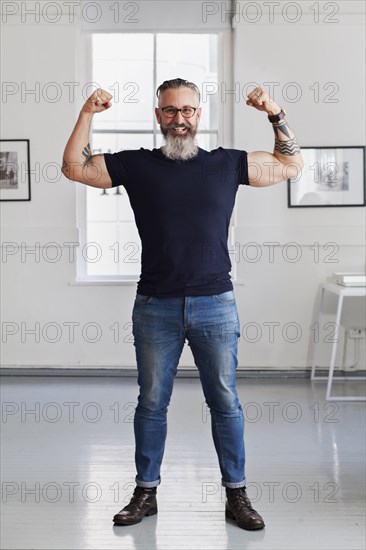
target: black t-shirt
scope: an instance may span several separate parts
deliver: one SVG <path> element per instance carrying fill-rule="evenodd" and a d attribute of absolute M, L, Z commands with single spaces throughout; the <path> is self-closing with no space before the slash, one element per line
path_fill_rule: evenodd
<path fill-rule="evenodd" d="M 176 161 L 166 158 L 160 149 L 125 150 L 117 153 L 104 155 L 107 169 L 111 178 L 113 187 L 123 185 L 128 195 L 142 244 L 141 264 L 142 269 L 137 288 L 138 293 L 151 296 L 193 296 L 217 294 L 234 289 L 230 278 L 231 264 L 227 246 L 228 230 L 238 185 L 243 184 L 249 185 L 247 151 L 220 148 L 209 152 L 200 148 L 197 157 L 187 161 Z"/>

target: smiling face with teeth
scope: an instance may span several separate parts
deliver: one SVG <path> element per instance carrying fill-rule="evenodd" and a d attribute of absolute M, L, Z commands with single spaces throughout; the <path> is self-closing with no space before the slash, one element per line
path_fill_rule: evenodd
<path fill-rule="evenodd" d="M 201 108 L 198 107 L 198 97 L 193 89 L 186 87 L 166 89 L 160 96 L 159 101 L 159 106 L 155 110 L 156 117 L 166 141 L 166 145 L 162 149 L 163 153 L 168 157 L 174 160 L 187 160 L 197 155 L 198 149 L 195 139 L 201 114 Z M 180 109 L 188 106 L 193 107 L 197 107 L 195 114 L 189 118 L 184 118 L 180 110 L 173 118 L 166 117 L 161 109 L 165 107 L 173 107 Z"/>

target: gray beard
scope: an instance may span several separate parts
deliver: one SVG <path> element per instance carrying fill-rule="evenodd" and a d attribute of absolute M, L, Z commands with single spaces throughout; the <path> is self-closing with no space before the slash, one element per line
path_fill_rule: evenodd
<path fill-rule="evenodd" d="M 172 136 L 168 133 L 167 135 L 164 135 L 165 139 L 165 145 L 161 148 L 163 155 L 172 160 L 177 160 L 186 161 L 192 159 L 196 157 L 198 153 L 198 146 L 196 142 L 195 135 L 189 134 L 183 138 L 179 136 Z"/>

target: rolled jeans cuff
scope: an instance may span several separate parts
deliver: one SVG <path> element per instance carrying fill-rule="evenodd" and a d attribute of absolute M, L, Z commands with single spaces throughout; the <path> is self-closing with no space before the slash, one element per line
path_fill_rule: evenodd
<path fill-rule="evenodd" d="M 227 482 L 222 479 L 222 486 L 232 489 L 244 487 L 246 486 L 246 479 L 243 480 L 243 481 L 235 483 L 229 482 Z"/>
<path fill-rule="evenodd" d="M 159 479 L 154 481 L 150 481 L 150 482 L 138 480 L 137 476 L 136 475 L 135 481 L 137 486 L 138 486 L 146 488 L 150 488 L 157 487 L 161 482 L 161 478 L 159 475 Z"/>

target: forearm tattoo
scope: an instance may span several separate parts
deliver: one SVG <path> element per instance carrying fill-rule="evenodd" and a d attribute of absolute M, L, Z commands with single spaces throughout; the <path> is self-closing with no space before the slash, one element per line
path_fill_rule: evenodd
<path fill-rule="evenodd" d="M 296 137 L 291 138 L 289 126 L 286 121 L 282 121 L 278 124 L 273 124 L 275 135 L 275 150 L 284 155 L 291 156 L 295 155 L 300 154 L 300 148 L 297 142 Z M 283 139 L 284 135 L 287 139 Z"/>
<path fill-rule="evenodd" d="M 276 138 L 275 143 L 275 150 L 284 155 L 292 156 L 296 155 L 300 153 L 300 149 L 295 138 L 285 141 L 281 141 Z"/>
<path fill-rule="evenodd" d="M 92 156 L 92 152 L 91 150 L 90 143 L 88 143 L 88 144 L 84 149 L 82 153 L 82 156 L 85 158 L 84 165 L 85 166 L 89 163 Z"/>

